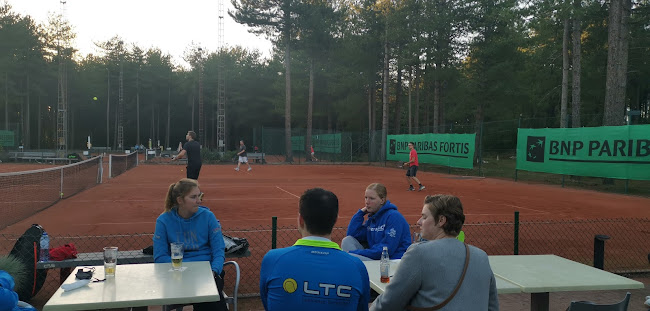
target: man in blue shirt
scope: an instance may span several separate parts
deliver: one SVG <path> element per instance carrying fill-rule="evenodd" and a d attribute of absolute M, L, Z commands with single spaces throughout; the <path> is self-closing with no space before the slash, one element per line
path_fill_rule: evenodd
<path fill-rule="evenodd" d="M 338 216 L 338 198 L 332 192 L 318 188 L 308 190 L 301 196 L 299 205 L 298 228 L 302 236 L 293 246 L 269 251 L 263 259 L 260 274 L 260 292 L 265 311 L 288 310 L 328 311 L 332 310 L 349 311 L 368 310 L 369 294 L 369 279 L 367 271 L 361 260 L 348 254 L 340 249 L 339 245 L 331 241 L 331 233 Z"/>

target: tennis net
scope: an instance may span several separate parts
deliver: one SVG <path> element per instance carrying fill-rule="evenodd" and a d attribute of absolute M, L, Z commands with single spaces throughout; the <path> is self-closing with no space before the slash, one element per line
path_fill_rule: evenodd
<path fill-rule="evenodd" d="M 7 227 L 51 206 L 60 200 L 71 196 L 102 182 L 102 157 L 96 157 L 77 163 L 51 168 L 28 171 L 4 173 L 0 173 L 0 187 L 2 194 L 0 201 L 0 229 Z"/>
<path fill-rule="evenodd" d="M 133 152 L 128 154 L 123 155 L 109 154 L 109 178 L 113 178 L 137 166 L 138 164 L 138 156 L 137 152 Z"/>

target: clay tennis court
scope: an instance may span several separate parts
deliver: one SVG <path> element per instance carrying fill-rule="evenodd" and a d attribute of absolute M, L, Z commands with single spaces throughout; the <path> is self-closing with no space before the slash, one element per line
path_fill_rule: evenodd
<path fill-rule="evenodd" d="M 296 222 L 298 199 L 304 190 L 314 187 L 321 187 L 332 191 L 339 197 L 340 207 L 338 226 L 346 227 L 351 216 L 362 206 L 365 187 L 374 181 L 387 185 L 389 200 L 396 204 L 411 224 L 416 224 L 425 194 L 449 193 L 459 196 L 463 202 L 468 223 L 500 221 L 512 221 L 514 211 L 519 211 L 521 220 L 549 220 L 622 218 L 626 217 L 645 218 L 650 217 L 650 199 L 639 197 L 493 179 L 418 172 L 418 176 L 427 188 L 421 192 L 408 192 L 403 170 L 376 166 L 342 165 L 253 165 L 252 172 L 236 171 L 229 165 L 204 165 L 200 177 L 201 190 L 205 193 L 204 204 L 214 211 L 225 230 L 243 229 L 270 225 L 272 216 L 278 216 L 278 226 L 294 226 Z M 143 164 L 119 176 L 64 200 L 24 220 L 5 228 L 0 233 L 20 234 L 33 223 L 40 223 L 51 235 L 90 234 L 150 233 L 154 231 L 155 220 L 162 211 L 164 198 L 169 185 L 186 175 L 182 165 L 149 165 Z M 38 190 L 31 189 L 23 194 L 29 199 L 38 200 Z M 8 164 L 1 164 L 5 171 L 11 171 Z"/>
<path fill-rule="evenodd" d="M 628 218 L 648 218 L 650 214 L 650 199 L 624 195 L 573 189 L 503 180 L 419 172 L 418 176 L 427 189 L 421 192 L 408 192 L 403 169 L 365 165 L 253 165 L 253 170 L 236 172 L 233 165 L 204 165 L 199 179 L 201 190 L 205 193 L 204 204 L 214 212 L 228 234 L 248 238 L 252 256 L 237 259 L 243 269 L 240 293 L 253 294 L 258 290 L 258 272 L 262 257 L 270 249 L 272 216 L 278 216 L 278 247 L 290 246 L 300 236 L 295 228 L 299 197 L 304 190 L 313 187 L 323 187 L 337 194 L 340 204 L 339 221 L 331 239 L 340 243 L 350 218 L 363 204 L 364 189 L 372 182 L 381 182 L 387 186 L 389 199 L 397 205 L 410 224 L 415 224 L 419 216 L 425 194 L 448 193 L 459 196 L 464 204 L 467 224 L 490 223 L 486 225 L 467 226 L 470 244 L 476 242 L 491 254 L 512 254 L 512 225 L 500 221 L 512 223 L 515 211 L 519 211 L 521 221 L 538 220 L 557 221 L 547 226 L 545 221 L 535 227 L 542 230 L 521 240 L 522 254 L 532 249 L 536 252 L 553 253 L 570 258 L 591 256 L 593 235 L 601 233 L 595 227 L 557 222 L 590 219 Z M 58 202 L 52 206 L 26 219 L 0 230 L 0 234 L 19 236 L 33 223 L 41 224 L 52 236 L 62 238 L 54 243 L 75 242 L 80 252 L 96 251 L 98 247 L 115 243 L 127 249 L 138 249 L 151 245 L 151 234 L 154 230 L 155 220 L 162 211 L 164 198 L 170 184 L 185 176 L 184 166 L 165 164 L 142 164 L 112 179 L 107 178 L 105 161 L 104 182 Z M 608 246 L 608 258 L 623 258 L 615 264 L 608 260 L 608 268 L 639 266 L 638 258 L 645 258 L 646 252 L 636 247 L 635 241 L 613 231 L 612 240 L 619 244 Z M 38 305 L 43 305 L 58 286 L 58 275 L 50 272 L 46 284 L 33 302 Z M 39 201 L 39 190 L 32 187 L 21 187 L 23 201 Z M 565 234 L 579 232 L 587 239 L 562 245 Z M 17 171 L 23 168 L 45 168 L 41 166 L 15 165 L 2 163 L 3 172 Z M 611 226 L 622 226 L 634 232 L 640 233 L 645 230 L 622 222 Z M 261 309 L 258 299 L 252 299 L 253 308 Z M 514 300 L 519 304 L 528 297 L 519 297 Z M 518 305 L 506 310 L 523 309 Z M 644 222 L 635 225 L 643 227 Z"/>

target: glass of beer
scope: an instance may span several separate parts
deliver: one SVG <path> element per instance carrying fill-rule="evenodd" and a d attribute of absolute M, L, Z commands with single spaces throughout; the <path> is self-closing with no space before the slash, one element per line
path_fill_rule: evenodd
<path fill-rule="evenodd" d="M 117 261 L 118 251 L 118 247 L 105 247 L 103 248 L 104 252 L 104 267 L 105 277 L 114 277 L 115 275 Z"/>
<path fill-rule="evenodd" d="M 170 244 L 171 254 L 172 269 L 176 271 L 182 270 L 181 269 L 182 265 L 183 253 L 184 249 L 183 248 L 183 243 L 175 242 L 174 242 Z"/>

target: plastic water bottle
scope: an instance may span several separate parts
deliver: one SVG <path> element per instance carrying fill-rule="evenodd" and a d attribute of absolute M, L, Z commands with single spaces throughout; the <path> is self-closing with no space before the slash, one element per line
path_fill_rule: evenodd
<path fill-rule="evenodd" d="M 390 260 L 387 247 L 385 246 L 384 245 L 382 252 L 380 262 L 380 281 L 383 283 L 389 283 L 390 279 L 389 272 L 390 274 Z"/>
<path fill-rule="evenodd" d="M 44 231 L 40 239 L 40 261 L 49 261 L 49 250 L 50 240 L 48 234 Z"/>

